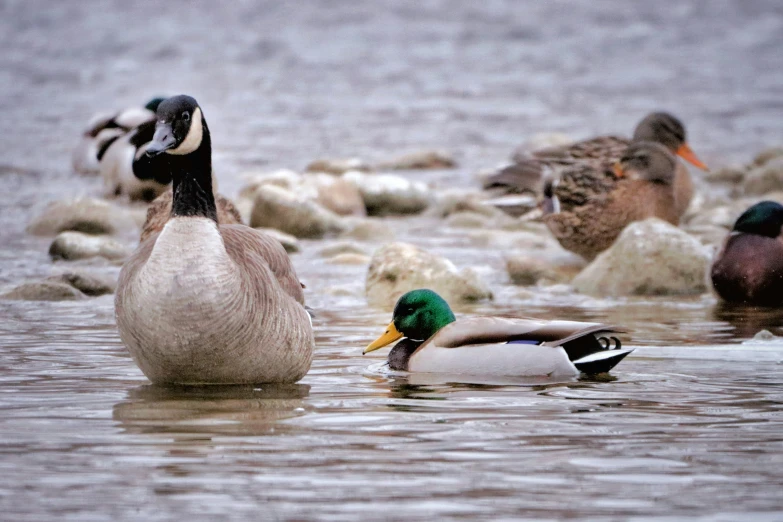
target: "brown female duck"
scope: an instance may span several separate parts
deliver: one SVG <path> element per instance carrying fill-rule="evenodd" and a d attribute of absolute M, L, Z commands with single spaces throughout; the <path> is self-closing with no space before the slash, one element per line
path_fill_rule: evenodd
<path fill-rule="evenodd" d="M 676 159 L 664 146 L 651 142 L 641 141 L 629 145 L 613 169 L 598 169 L 587 163 L 578 164 L 562 171 L 560 178 L 549 183 L 545 189 L 544 222 L 563 247 L 590 260 L 610 246 L 629 223 L 655 216 L 677 226 L 679 219 L 679 207 L 675 184 Z"/>
<path fill-rule="evenodd" d="M 681 157 L 701 169 L 706 170 L 706 166 L 692 151 L 686 141 L 686 131 L 680 120 L 670 114 L 663 112 L 655 112 L 646 116 L 637 126 L 631 140 L 616 136 L 602 136 L 560 147 L 545 148 L 528 153 L 516 152 L 513 157 L 514 164 L 501 170 L 486 181 L 484 189 L 495 189 L 507 193 L 531 193 L 539 195 L 546 182 L 545 177 L 556 178 L 565 169 L 581 164 L 586 164 L 593 169 L 602 169 L 615 163 L 622 155 L 630 143 L 638 141 L 652 141 L 665 146 L 671 153 Z M 674 180 L 674 185 L 678 198 L 677 212 L 680 217 L 685 213 L 693 195 L 693 184 L 686 167 L 678 162 Z"/>

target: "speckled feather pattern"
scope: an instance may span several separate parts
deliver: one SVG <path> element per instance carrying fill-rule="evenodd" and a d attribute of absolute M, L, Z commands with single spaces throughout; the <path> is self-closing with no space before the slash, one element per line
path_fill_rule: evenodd
<path fill-rule="evenodd" d="M 303 291 L 289 258 L 277 240 L 243 225 L 217 225 L 207 218 L 182 217 L 170 219 L 162 231 L 143 242 L 122 269 L 115 299 L 116 316 L 121 337 L 136 362 L 148 378 L 157 383 L 227 383 L 294 382 L 304 376 L 310 367 L 314 345 L 313 331 L 304 304 Z"/>

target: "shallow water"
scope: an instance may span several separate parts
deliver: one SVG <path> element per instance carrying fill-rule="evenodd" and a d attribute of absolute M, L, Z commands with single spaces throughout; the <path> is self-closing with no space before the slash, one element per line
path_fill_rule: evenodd
<path fill-rule="evenodd" d="M 489 246 L 428 217 L 393 219 L 397 239 L 413 241 L 454 260 L 458 266 L 477 266 L 493 289 L 496 300 L 458 311 L 607 321 L 629 327 L 628 343 L 642 347 L 604 380 L 455 381 L 448 377 L 409 376 L 383 370 L 381 354 L 361 357 L 361 348 L 388 323 L 389 313 L 367 308 L 362 294 L 366 267 L 327 264 L 317 253 L 327 242 L 306 241 L 294 260 L 314 309 L 318 349 L 312 371 L 298 386 L 168 390 L 149 385 L 120 344 L 114 324 L 111 296 L 74 303 L 0 302 L 0 452 L 0 519 L 17 520 L 311 519 L 338 520 L 414 519 L 783 520 L 782 343 L 741 343 L 763 328 L 783 335 L 783 312 L 719 307 L 713 297 L 611 300 L 582 297 L 555 286 L 531 292 L 508 285 L 501 245 Z M 315 157 L 358 155 L 374 161 L 423 146 L 453 150 L 462 166 L 453 172 L 405 173 L 440 188 L 475 186 L 474 171 L 502 162 L 516 145 L 538 131 L 561 131 L 579 137 L 602 131 L 625 133 L 650 109 L 667 108 L 687 122 L 693 148 L 711 165 L 746 161 L 764 146 L 780 144 L 782 9 L 777 1 L 633 5 L 617 2 L 519 4 L 508 2 L 396 2 L 384 4 L 184 3 L 68 2 L 40 4 L 10 0 L 0 4 L 0 102 L 5 148 L 0 168 L 0 290 L 68 268 L 47 258 L 49 239 L 26 236 L 24 226 L 48 201 L 80 194 L 100 195 L 100 182 L 71 174 L 68 155 L 87 117 L 95 111 L 135 104 L 157 93 L 189 92 L 200 100 L 212 129 L 221 191 L 234 196 L 243 182 L 239 173 L 251 168 L 302 167 Z M 116 274 L 118 267 L 91 262 L 93 270 Z M 390 237 L 365 244 L 368 253 Z"/>

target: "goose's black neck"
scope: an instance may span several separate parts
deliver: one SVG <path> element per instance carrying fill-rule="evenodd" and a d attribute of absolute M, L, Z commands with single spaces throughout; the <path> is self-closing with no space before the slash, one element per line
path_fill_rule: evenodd
<path fill-rule="evenodd" d="M 173 217 L 207 217 L 217 222 L 217 212 L 212 183 L 211 144 L 211 137 L 205 120 L 202 118 L 203 133 L 201 143 L 198 148 L 189 154 L 181 155 L 165 154 L 170 167 L 172 178 L 173 201 L 171 215 Z"/>

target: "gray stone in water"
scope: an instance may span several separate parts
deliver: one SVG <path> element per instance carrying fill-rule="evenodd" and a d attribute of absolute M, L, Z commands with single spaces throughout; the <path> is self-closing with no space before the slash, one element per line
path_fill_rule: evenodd
<path fill-rule="evenodd" d="M 560 283 L 569 281 L 574 274 L 573 265 L 567 265 L 559 266 L 548 260 L 525 255 L 517 255 L 506 258 L 506 266 L 509 276 L 514 284 L 524 286 L 532 286 L 541 282 Z"/>
<path fill-rule="evenodd" d="M 62 274 L 51 276 L 45 279 L 45 282 L 60 283 L 69 285 L 88 296 L 97 296 L 114 293 L 116 286 L 116 281 L 108 277 L 101 277 L 89 274 L 78 272 L 67 272 Z"/>
<path fill-rule="evenodd" d="M 317 239 L 331 233 L 338 233 L 344 228 L 338 216 L 311 200 L 300 196 L 288 190 L 272 185 L 264 185 L 257 188 L 253 209 L 250 220 L 250 227 L 260 227 L 273 228 L 300 238 L 310 238 Z"/>
<path fill-rule="evenodd" d="M 26 232 L 37 235 L 55 235 L 64 231 L 74 231 L 92 234 L 112 234 L 125 230 L 130 230 L 138 227 L 131 213 L 124 209 L 101 200 L 86 197 L 70 200 L 56 201 L 49 204 L 44 211 L 30 222 Z"/>
<path fill-rule="evenodd" d="M 779 156 L 771 159 L 762 165 L 753 169 L 747 173 L 744 183 L 744 190 L 746 195 L 762 195 L 771 192 L 783 190 L 783 156 Z"/>
<path fill-rule="evenodd" d="M 459 271 L 451 261 L 410 244 L 397 242 L 385 245 L 374 253 L 367 273 L 365 294 L 369 304 L 391 310 L 402 293 L 419 288 L 428 288 L 437 292 L 451 303 L 473 302 L 492 298 L 492 293 L 473 270 L 467 269 Z"/>
<path fill-rule="evenodd" d="M 764 165 L 769 162 L 769 161 L 779 157 L 783 157 L 783 146 L 779 146 L 775 147 L 772 147 L 764 150 L 758 154 L 756 156 L 753 161 L 753 165 L 758 166 Z"/>
<path fill-rule="evenodd" d="M 423 150 L 402 155 L 393 159 L 379 164 L 378 168 L 382 170 L 415 170 L 438 169 L 448 169 L 457 167 L 457 161 L 447 152 L 438 150 Z"/>
<path fill-rule="evenodd" d="M 704 293 L 707 289 L 706 274 L 711 258 L 710 251 L 695 238 L 658 218 L 629 224 L 609 249 L 602 253 L 590 264 L 576 276 L 572 283 L 576 291 L 595 296 L 666 295 L 691 295 Z"/>
<path fill-rule="evenodd" d="M 342 241 L 322 248 L 318 253 L 321 257 L 330 258 L 342 254 L 349 254 L 368 255 L 364 248 L 353 242 L 347 241 Z"/>
<path fill-rule="evenodd" d="M 308 172 L 321 172 L 335 175 L 339 175 L 351 170 L 368 172 L 373 170 L 371 166 L 359 158 L 323 158 L 312 162 L 304 169 Z"/>
<path fill-rule="evenodd" d="M 341 237 L 349 238 L 364 241 L 389 241 L 394 239 L 395 235 L 394 229 L 388 224 L 380 219 L 369 218 L 365 219 L 348 219 L 344 221 L 346 229 L 341 235 Z"/>
<path fill-rule="evenodd" d="M 39 282 L 25 283 L 0 296 L 4 299 L 42 301 L 54 301 L 75 300 L 84 299 L 86 295 L 69 284 L 55 281 L 41 281 Z"/>
<path fill-rule="evenodd" d="M 367 174 L 355 171 L 344 173 L 343 178 L 353 184 L 359 191 L 364 201 L 368 215 L 377 216 L 414 214 L 422 212 L 430 205 L 431 197 L 430 191 L 424 183 L 418 182 L 412 182 L 400 176 L 389 174 Z"/>
<path fill-rule="evenodd" d="M 94 236 L 78 232 L 61 232 L 54 240 L 49 249 L 49 255 L 55 260 L 75 260 L 96 257 L 103 257 L 113 261 L 125 259 L 131 252 L 123 245 L 107 236 Z"/>

